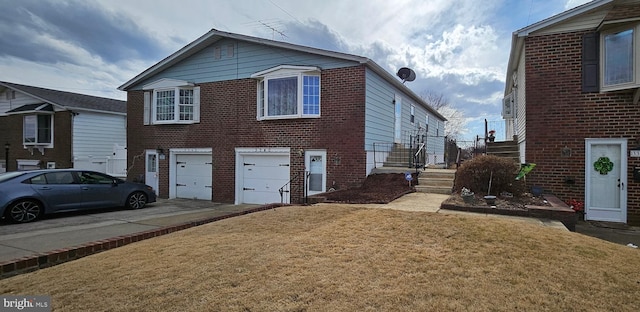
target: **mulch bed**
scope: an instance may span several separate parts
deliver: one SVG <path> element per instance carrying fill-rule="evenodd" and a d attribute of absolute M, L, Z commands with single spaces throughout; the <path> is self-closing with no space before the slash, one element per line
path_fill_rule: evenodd
<path fill-rule="evenodd" d="M 415 191 L 414 185 L 409 186 L 409 182 L 405 179 L 404 173 L 385 173 L 383 174 L 373 174 L 368 176 L 361 187 L 357 188 L 338 190 L 321 194 L 316 197 L 323 197 L 325 202 L 363 204 L 367 204 L 371 203 L 378 204 L 386 204 L 404 195 Z"/>

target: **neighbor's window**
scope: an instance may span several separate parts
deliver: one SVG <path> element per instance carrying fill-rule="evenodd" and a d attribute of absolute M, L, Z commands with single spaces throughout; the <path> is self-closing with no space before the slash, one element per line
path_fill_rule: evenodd
<path fill-rule="evenodd" d="M 416 106 L 412 105 L 410 107 L 410 121 L 412 124 L 415 123 L 415 107 Z"/>
<path fill-rule="evenodd" d="M 52 144 L 52 115 L 48 114 L 39 114 L 35 115 L 30 115 L 24 116 L 23 129 L 23 142 L 25 145 L 48 144 Z"/>
<path fill-rule="evenodd" d="M 604 41 L 603 46 L 604 51 L 603 62 L 603 82 L 605 86 L 609 86 L 634 82 L 634 29 L 627 29 L 619 32 L 604 34 L 603 37 Z"/>
<path fill-rule="evenodd" d="M 191 88 L 171 88 L 173 89 L 155 90 L 154 95 L 155 121 L 160 122 L 166 121 L 171 122 L 190 121 L 194 121 L 194 90 Z"/>
<path fill-rule="evenodd" d="M 279 72 L 278 75 L 269 75 L 259 76 L 257 97 L 258 101 L 258 119 L 265 119 L 316 117 L 320 116 L 320 76 L 316 74 L 304 72 L 288 71 L 285 73 Z"/>

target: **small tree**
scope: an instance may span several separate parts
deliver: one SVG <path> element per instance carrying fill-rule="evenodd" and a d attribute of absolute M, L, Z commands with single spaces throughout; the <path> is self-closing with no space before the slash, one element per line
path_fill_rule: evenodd
<path fill-rule="evenodd" d="M 457 171 L 454 190 L 458 192 L 464 187 L 471 189 L 473 192 L 488 195 L 489 180 L 491 179 L 491 195 L 498 195 L 503 192 L 509 192 L 515 195 L 521 195 L 525 191 L 524 181 L 517 181 L 515 178 L 519 171 L 519 165 L 512 160 L 507 158 L 503 158 L 492 155 L 483 155 L 474 158 L 463 163 Z"/>

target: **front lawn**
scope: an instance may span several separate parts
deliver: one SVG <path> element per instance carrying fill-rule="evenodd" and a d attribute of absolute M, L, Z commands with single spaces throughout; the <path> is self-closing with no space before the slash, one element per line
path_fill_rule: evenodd
<path fill-rule="evenodd" d="M 319 206 L 284 207 L 220 221 L 132 244 L 38 271 L 0 280 L 0 294 L 51 295 L 54 311 L 456 311 L 543 311 L 640 311 L 640 291 L 640 254 L 638 250 L 570 232 L 515 221 L 433 213 L 347 207 L 327 204 Z"/>

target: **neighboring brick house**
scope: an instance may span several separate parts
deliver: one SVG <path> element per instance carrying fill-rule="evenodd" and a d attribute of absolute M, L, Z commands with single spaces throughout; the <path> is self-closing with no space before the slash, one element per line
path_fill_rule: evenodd
<path fill-rule="evenodd" d="M 205 199 L 220 202 L 248 203 L 299 202 L 306 196 L 330 190 L 359 186 L 374 167 L 374 142 L 401 142 L 404 133 L 427 128 L 431 139 L 443 133 L 445 118 L 430 107 L 398 79 L 367 58 L 231 33 L 212 30 L 119 87 L 128 94 L 128 123 L 129 179 L 141 179 L 158 189 L 160 197 Z M 431 147 L 442 161 L 444 152 L 444 139 L 439 139 Z"/>
<path fill-rule="evenodd" d="M 540 186 L 564 200 L 576 199 L 585 203 L 585 219 L 590 220 L 616 222 L 640 225 L 640 58 L 640 1 L 608 0 L 596 0 L 523 28 L 513 33 L 511 52 L 506 75 L 505 97 L 503 115 L 511 135 L 516 135 L 519 145 L 521 162 L 536 163 L 535 169 L 525 177 L 528 186 Z"/>
<path fill-rule="evenodd" d="M 0 81 L 0 146 L 8 145 L 8 163 L 5 158 L 5 149 L 0 154 L 0 172 L 4 172 L 6 162 L 9 171 L 45 168 L 72 168 L 89 169 L 112 174 L 124 176 L 126 171 L 126 161 L 117 161 L 114 156 L 114 146 L 124 147 L 126 143 L 126 102 L 119 100 L 61 91 Z"/>

